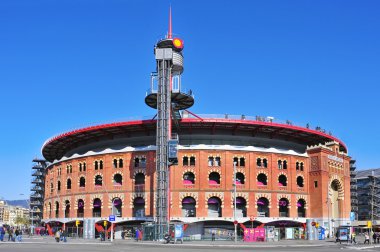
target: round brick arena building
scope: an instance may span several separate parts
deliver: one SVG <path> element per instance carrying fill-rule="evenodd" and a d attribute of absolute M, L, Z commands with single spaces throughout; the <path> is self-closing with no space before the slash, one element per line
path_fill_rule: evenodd
<path fill-rule="evenodd" d="M 309 218 L 333 232 L 334 228 L 346 223 L 350 214 L 350 186 L 349 159 L 345 143 L 320 129 L 294 126 L 291 122 L 277 123 L 271 118 L 240 116 L 195 116 L 184 111 L 179 126 L 178 164 L 170 167 L 169 214 L 170 221 L 186 223 L 185 236 L 199 237 L 206 236 L 212 229 L 219 236 L 229 236 L 234 227 L 234 185 L 236 183 L 236 219 L 241 226 L 257 227 L 274 226 L 280 230 L 279 237 L 285 238 L 285 229 L 291 227 L 299 231 L 293 238 L 302 238 L 305 234 L 305 224 Z M 59 135 L 47 141 L 42 148 L 43 157 L 51 163 L 47 168 L 45 180 L 44 219 L 50 233 L 53 227 L 64 225 L 70 232 L 76 233 L 75 222 L 79 220 L 79 235 L 91 232 L 96 236 L 105 229 L 109 230 L 108 215 L 116 215 L 115 225 L 116 239 L 133 235 L 134 229 L 145 223 L 154 221 L 156 189 L 156 120 L 138 120 L 99 125 L 76 130 Z M 236 179 L 234 183 L 234 170 L 236 170 Z"/>
<path fill-rule="evenodd" d="M 193 92 L 181 93 L 181 75 L 183 71 L 183 40 L 172 37 L 170 21 L 168 36 L 155 45 L 156 72 L 152 73 L 151 88 L 145 98 L 146 104 L 157 111 L 157 116 L 150 120 L 126 121 L 88 127 L 61 134 L 47 141 L 42 148 L 43 157 L 50 162 L 46 170 L 43 218 L 50 233 L 55 227 L 66 228 L 68 232 L 91 238 L 111 229 L 110 216 L 115 216 L 112 226 L 116 232 L 115 239 L 131 237 L 136 229 L 156 222 L 159 229 L 168 221 L 184 223 L 185 235 L 191 239 L 200 239 L 212 234 L 220 238 L 229 238 L 234 231 L 235 223 L 239 224 L 239 235 L 247 227 L 268 227 L 277 228 L 277 237 L 289 239 L 305 237 L 305 230 L 314 231 L 306 224 L 312 221 L 326 228 L 330 234 L 340 225 L 346 225 L 350 215 L 350 181 L 349 158 L 345 144 L 319 127 L 314 128 L 294 126 L 290 121 L 279 123 L 271 117 L 257 117 L 224 115 L 220 116 L 196 115 L 187 110 L 194 102 Z M 177 162 L 168 167 L 168 146 L 172 133 L 178 135 Z"/>

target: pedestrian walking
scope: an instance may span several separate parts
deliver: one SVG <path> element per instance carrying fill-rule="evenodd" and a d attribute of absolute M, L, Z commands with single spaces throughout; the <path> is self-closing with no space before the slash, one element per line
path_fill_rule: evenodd
<path fill-rule="evenodd" d="M 55 239 L 57 243 L 58 241 L 59 243 L 60 239 L 61 234 L 59 230 L 57 230 L 55 234 Z"/>
<path fill-rule="evenodd" d="M 380 241 L 380 232 L 377 232 L 376 235 L 377 242 L 379 245 Z"/>
<path fill-rule="evenodd" d="M 4 241 L 5 231 L 5 229 L 1 224 L 0 229 L 0 241 Z"/>
<path fill-rule="evenodd" d="M 365 245 L 368 241 L 368 245 L 370 242 L 370 237 L 368 233 L 365 233 L 365 239 L 364 243 Z"/>
<path fill-rule="evenodd" d="M 60 231 L 62 232 L 61 235 L 62 239 L 60 239 L 64 242 L 67 242 L 67 235 L 65 230 Z"/>
<path fill-rule="evenodd" d="M 351 235 L 351 243 L 355 242 L 353 243 L 356 244 L 357 244 L 356 239 L 356 235 L 354 231 Z"/>
<path fill-rule="evenodd" d="M 136 229 L 135 234 L 135 238 L 137 242 L 138 242 L 140 234 L 140 233 L 139 229 Z"/>
<path fill-rule="evenodd" d="M 376 244 L 376 234 L 374 231 L 372 236 L 373 240 L 373 244 Z"/>
<path fill-rule="evenodd" d="M 14 233 L 16 237 L 16 241 L 21 242 L 22 240 L 21 234 L 21 230 L 18 229 L 20 228 L 16 228 L 15 232 Z"/>
<path fill-rule="evenodd" d="M 340 242 L 341 245 L 340 234 L 338 230 L 335 235 L 336 239 L 336 243 L 339 242 Z"/>
<path fill-rule="evenodd" d="M 13 236 L 13 228 L 10 228 L 9 226 L 8 231 L 8 241 L 14 241 Z"/>

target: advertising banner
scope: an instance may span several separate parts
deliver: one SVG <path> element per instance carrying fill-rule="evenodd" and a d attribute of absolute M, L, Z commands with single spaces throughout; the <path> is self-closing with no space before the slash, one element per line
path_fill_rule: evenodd
<path fill-rule="evenodd" d="M 342 241 L 346 241 L 348 240 L 348 236 L 349 232 L 347 228 L 340 228 L 339 231 L 339 239 Z"/>
<path fill-rule="evenodd" d="M 244 241 L 246 242 L 250 242 L 265 241 L 265 229 L 263 228 L 245 228 L 244 231 Z"/>
<path fill-rule="evenodd" d="M 179 224 L 176 224 L 175 227 L 175 239 L 183 239 L 183 225 Z"/>

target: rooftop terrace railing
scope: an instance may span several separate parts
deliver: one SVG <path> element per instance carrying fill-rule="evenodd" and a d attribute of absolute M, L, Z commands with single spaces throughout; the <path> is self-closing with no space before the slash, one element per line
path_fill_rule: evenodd
<path fill-rule="evenodd" d="M 185 119 L 189 118 L 202 120 L 203 119 L 214 119 L 237 120 L 244 120 L 271 123 L 286 125 L 295 126 L 317 131 L 318 131 L 327 135 L 333 136 L 332 131 L 325 129 L 318 125 L 314 125 L 309 123 L 300 123 L 289 120 L 285 120 L 279 119 L 269 116 L 253 116 L 241 114 L 242 115 L 224 114 L 196 114 L 183 110 L 182 113 L 182 118 Z M 86 128 L 93 127 L 101 125 L 110 124 L 108 125 L 116 124 L 122 122 L 134 121 L 153 120 L 157 119 L 155 114 L 151 116 L 137 116 L 118 119 L 115 119 L 111 121 L 101 121 L 77 125 L 77 127 L 69 129 L 63 133 L 57 134 L 45 141 L 43 145 L 44 146 L 51 141 L 60 136 L 66 133 Z"/>

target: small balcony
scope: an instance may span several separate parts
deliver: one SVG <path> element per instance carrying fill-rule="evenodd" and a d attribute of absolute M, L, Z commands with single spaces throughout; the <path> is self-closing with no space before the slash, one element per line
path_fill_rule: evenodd
<path fill-rule="evenodd" d="M 133 188 L 134 190 L 134 192 L 145 192 L 145 184 L 135 184 Z"/>
<path fill-rule="evenodd" d="M 297 186 L 297 191 L 300 192 L 305 192 L 306 191 L 305 187 L 301 187 Z"/>
<path fill-rule="evenodd" d="M 43 188 L 39 186 L 35 186 L 30 189 L 33 191 L 43 191 Z"/>
<path fill-rule="evenodd" d="M 32 206 L 39 206 L 43 204 L 42 201 L 31 201 L 30 204 Z"/>
<path fill-rule="evenodd" d="M 282 191 L 287 191 L 288 190 L 288 186 L 279 186 L 279 190 Z"/>
<path fill-rule="evenodd" d="M 33 166 L 32 169 L 38 169 L 42 170 L 45 168 L 41 165 L 36 164 L 36 165 Z"/>
<path fill-rule="evenodd" d="M 260 185 L 262 184 L 258 185 L 257 184 L 257 188 L 260 190 L 268 190 L 268 185 L 262 185 L 264 184 Z"/>
<path fill-rule="evenodd" d="M 34 178 L 34 180 L 33 178 L 31 182 L 34 184 L 41 184 L 44 182 L 42 180 L 38 178 Z"/>
<path fill-rule="evenodd" d="M 38 171 L 34 171 L 32 174 L 32 176 L 41 176 L 44 174 L 42 172 L 37 170 Z"/>

